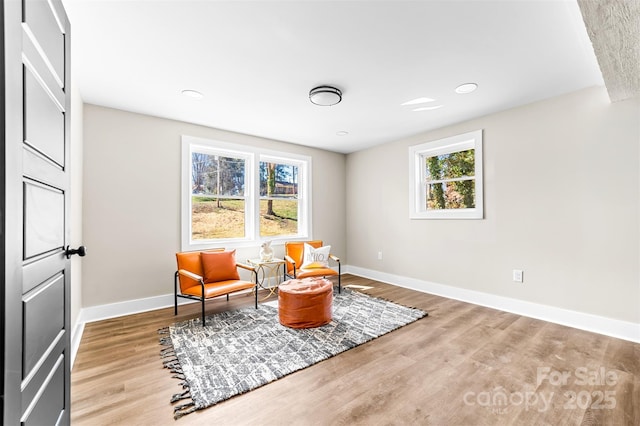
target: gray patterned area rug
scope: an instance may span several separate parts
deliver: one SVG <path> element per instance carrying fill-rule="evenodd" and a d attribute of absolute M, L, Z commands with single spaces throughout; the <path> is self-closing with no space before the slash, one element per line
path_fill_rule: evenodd
<path fill-rule="evenodd" d="M 174 376 L 182 380 L 183 392 L 173 396 L 171 402 L 179 403 L 174 407 L 174 415 L 176 419 L 191 412 L 208 407 L 234 396 L 244 393 L 362 344 L 426 316 L 426 312 L 349 290 L 344 288 L 342 294 L 335 294 L 333 304 L 333 320 L 327 325 L 309 329 L 291 329 L 279 324 L 277 308 L 263 304 L 256 309 L 251 307 L 219 313 L 206 318 L 206 326 L 202 328 L 200 318 L 181 322 L 159 331 L 161 335 L 160 343 L 166 347 L 161 352 L 165 367 L 170 369 Z"/>

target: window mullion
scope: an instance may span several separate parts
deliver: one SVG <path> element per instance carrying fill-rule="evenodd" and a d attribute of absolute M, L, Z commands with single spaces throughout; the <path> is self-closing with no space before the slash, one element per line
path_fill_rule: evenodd
<path fill-rule="evenodd" d="M 248 171 L 245 176 L 245 183 L 246 187 L 245 192 L 246 201 L 245 204 L 246 208 L 245 217 L 245 238 L 249 240 L 255 240 L 257 237 L 257 217 L 259 214 L 259 191 L 259 184 L 256 184 L 256 180 L 259 179 L 259 173 L 257 172 L 258 162 L 255 155 L 251 154 L 247 160 L 248 163 L 246 169 Z"/>

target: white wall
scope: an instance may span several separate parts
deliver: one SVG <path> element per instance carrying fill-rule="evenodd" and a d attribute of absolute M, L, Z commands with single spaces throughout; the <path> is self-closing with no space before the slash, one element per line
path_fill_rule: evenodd
<path fill-rule="evenodd" d="M 84 105 L 84 181 L 83 196 L 84 240 L 89 254 L 83 259 L 82 304 L 84 308 L 169 294 L 173 294 L 173 274 L 175 270 L 175 253 L 180 250 L 180 196 L 181 134 L 296 153 L 312 156 L 313 227 L 312 236 L 331 244 L 335 253 L 343 257 L 346 250 L 345 223 L 345 155 L 154 117 L 91 105 Z M 259 247 L 237 249 L 237 260 L 258 256 Z M 282 255 L 282 247 L 276 247 L 276 255 Z"/>
<path fill-rule="evenodd" d="M 352 266 L 609 318 L 640 324 L 639 233 L 640 181 L 640 99 L 610 104 L 604 88 L 592 88 L 498 113 L 347 155 L 347 256 Z M 470 131 L 484 128 L 485 220 L 408 220 L 408 146 Z M 512 269 L 524 269 L 524 284 L 512 282 Z M 377 251 L 383 251 L 383 260 L 377 260 Z"/>

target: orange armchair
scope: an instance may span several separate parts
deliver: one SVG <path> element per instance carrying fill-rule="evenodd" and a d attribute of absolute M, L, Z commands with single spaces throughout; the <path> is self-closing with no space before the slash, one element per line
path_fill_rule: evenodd
<path fill-rule="evenodd" d="M 303 241 L 285 242 L 285 255 L 286 265 L 285 278 L 298 279 L 312 277 L 320 277 L 337 276 L 339 293 L 341 292 L 341 270 L 340 259 L 333 254 L 329 254 L 329 258 L 338 264 L 338 272 L 328 266 L 322 267 L 304 268 L 304 245 L 305 243 L 315 248 L 319 248 L 323 246 L 323 240 L 313 240 L 311 241 Z"/>
<path fill-rule="evenodd" d="M 178 309 L 178 297 L 186 298 L 201 301 L 202 307 L 202 325 L 205 326 L 205 300 L 224 295 L 229 299 L 229 294 L 246 289 L 254 289 L 255 297 L 255 305 L 257 309 L 257 274 L 255 268 L 244 264 L 235 262 L 235 251 L 224 251 L 224 249 L 213 249 L 215 250 L 184 252 L 176 253 L 177 265 L 178 269 L 174 275 L 174 314 L 177 315 Z M 254 282 L 241 280 L 237 268 L 242 268 L 254 272 Z"/>

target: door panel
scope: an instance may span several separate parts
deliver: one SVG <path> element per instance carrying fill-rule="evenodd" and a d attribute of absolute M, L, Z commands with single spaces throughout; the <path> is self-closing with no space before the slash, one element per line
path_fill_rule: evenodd
<path fill-rule="evenodd" d="M 46 282 L 29 293 L 24 295 L 23 304 L 24 319 L 23 330 L 24 335 L 23 342 L 23 374 L 26 378 L 31 374 L 32 368 L 42 361 L 41 359 L 55 343 L 58 335 L 64 331 L 64 275 L 59 275 Z"/>
<path fill-rule="evenodd" d="M 24 25 L 26 33 L 31 33 L 41 47 L 43 55 L 42 56 L 51 63 L 54 75 L 59 83 L 59 87 L 64 87 L 63 81 L 64 81 L 65 44 L 64 35 L 57 21 L 58 17 L 57 18 L 47 2 L 42 0 L 24 0 Z"/>
<path fill-rule="evenodd" d="M 25 125 L 25 139 L 27 143 L 53 160 L 60 166 L 64 166 L 64 139 L 65 135 L 64 130 L 64 116 L 60 109 L 60 105 L 47 93 L 46 89 L 37 80 L 29 69 L 25 67 L 25 97 L 24 101 L 25 115 L 24 119 Z"/>
<path fill-rule="evenodd" d="M 54 367 L 46 378 L 42 388 L 42 392 L 34 398 L 31 405 L 26 409 L 22 422 L 23 425 L 29 425 L 40 426 L 44 425 L 64 423 L 64 417 L 68 415 L 68 410 L 65 410 L 65 400 L 64 393 L 59 390 L 64 389 L 66 380 L 64 367 L 65 359 L 64 355 L 60 355 Z"/>
<path fill-rule="evenodd" d="M 25 259 L 54 250 L 64 248 L 64 227 L 65 201 L 64 193 L 55 188 L 49 187 L 27 180 L 24 184 L 24 220 L 25 224 L 24 241 L 24 253 Z"/>
<path fill-rule="evenodd" d="M 57 369 L 58 358 L 49 356 L 41 357 L 41 363 L 36 366 L 38 368 L 32 368 L 30 374 L 25 376 L 22 385 L 22 405 L 20 413 L 26 413 L 30 405 L 32 405 L 38 394 L 42 392 L 42 387 L 53 370 Z M 60 332 L 55 338 L 53 343 L 48 349 L 49 353 L 55 353 L 60 354 L 64 352 L 65 340 L 64 332 Z"/>

